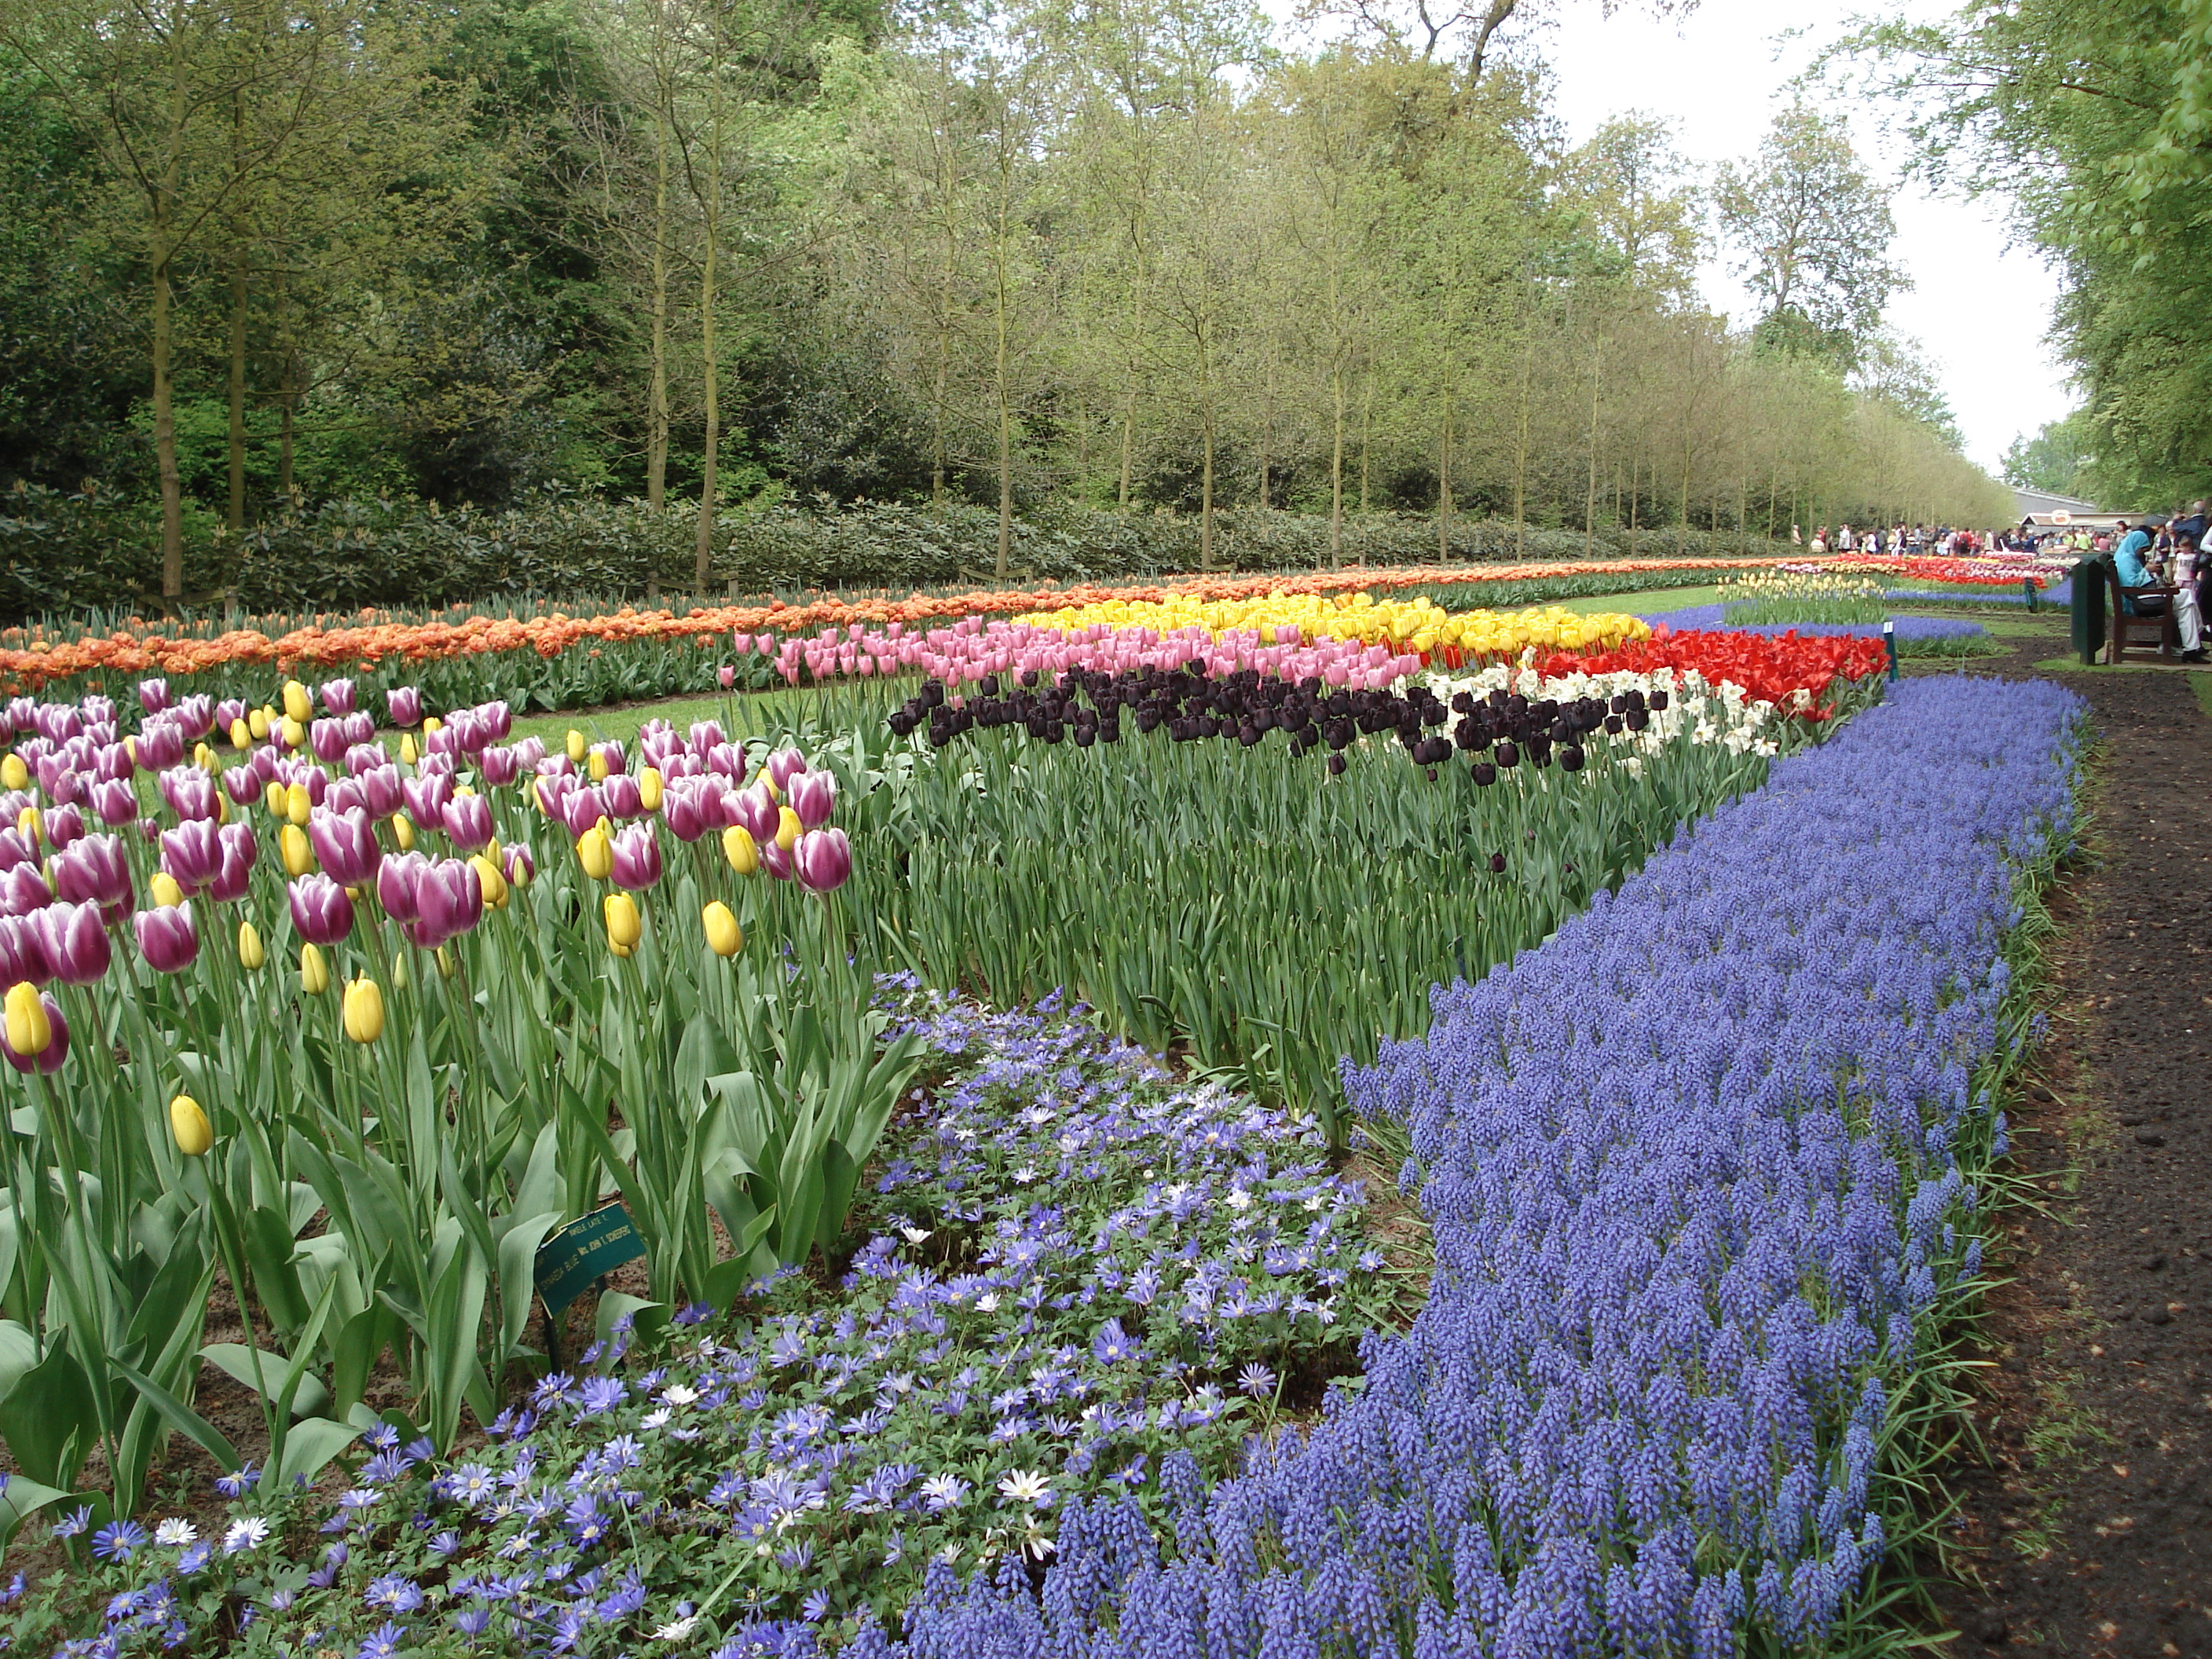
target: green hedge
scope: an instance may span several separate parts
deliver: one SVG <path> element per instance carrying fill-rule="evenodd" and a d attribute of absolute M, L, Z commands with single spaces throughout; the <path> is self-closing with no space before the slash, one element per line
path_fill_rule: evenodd
<path fill-rule="evenodd" d="M 530 594 L 644 592 L 649 582 L 690 587 L 696 520 L 691 510 L 564 495 L 500 512 L 406 501 L 337 501 L 287 513 L 232 536 L 196 512 L 188 521 L 184 586 L 189 604 L 234 604 L 249 611 L 439 605 Z M 714 583 L 745 594 L 858 587 L 907 589 L 990 580 L 996 556 L 997 517 L 988 508 L 866 505 L 815 512 L 726 513 L 718 530 Z M 159 512 L 148 503 L 18 486 L 0 499 L 0 617 L 58 616 L 159 602 Z M 1065 507 L 1018 523 L 1012 573 L 1017 580 L 1127 580 L 1198 569 L 1197 520 Z M 1215 568 L 1254 572 L 1317 568 L 1329 558 L 1327 520 L 1283 512 L 1239 511 L 1217 514 Z M 1580 559 L 1589 547 L 1582 532 L 1529 529 L 1522 541 L 1508 525 L 1465 520 L 1454 528 L 1453 562 Z M 1399 565 L 1434 562 L 1438 554 L 1433 519 L 1377 514 L 1346 522 L 1343 550 L 1346 562 Z M 1638 538 L 1610 530 L 1594 538 L 1598 556 L 1730 556 L 1748 550 L 1734 534 L 1647 530 Z"/>

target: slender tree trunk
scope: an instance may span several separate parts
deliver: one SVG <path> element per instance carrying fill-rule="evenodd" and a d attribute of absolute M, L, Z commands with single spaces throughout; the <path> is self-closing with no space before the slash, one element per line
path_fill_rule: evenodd
<path fill-rule="evenodd" d="M 1688 423 L 1686 416 L 1682 451 L 1682 477 L 1676 550 L 1678 557 L 1686 556 L 1691 485 L 1691 469 L 1692 450 Z"/>
<path fill-rule="evenodd" d="M 1517 408 L 1515 483 L 1516 558 L 1526 558 L 1526 483 L 1529 430 L 1529 404 L 1532 351 L 1524 349 Z"/>
<path fill-rule="evenodd" d="M 947 471 L 946 402 L 949 393 L 952 304 L 957 244 L 951 204 L 947 201 L 938 311 L 935 327 L 937 348 L 933 400 L 933 445 L 932 504 L 941 507 L 945 502 Z"/>
<path fill-rule="evenodd" d="M 1127 515 L 1132 503 L 1135 420 L 1137 413 L 1148 283 L 1148 257 L 1144 246 L 1144 215 L 1140 206 L 1138 222 L 1138 258 L 1133 303 L 1133 330 L 1130 349 L 1126 359 L 1117 501 L 1118 510 Z"/>
<path fill-rule="evenodd" d="M 278 318 L 280 428 L 279 432 L 278 493 L 288 500 L 292 496 L 295 479 L 295 431 L 298 370 L 296 348 L 293 334 L 288 279 L 279 264 L 275 286 Z"/>
<path fill-rule="evenodd" d="M 1376 378 L 1370 368 L 1364 380 L 1363 390 L 1362 428 L 1360 441 L 1359 510 L 1364 520 L 1370 509 L 1370 460 L 1371 450 L 1371 422 Z"/>
<path fill-rule="evenodd" d="M 246 324 L 248 280 L 242 249 L 234 245 L 232 254 L 228 386 L 228 484 L 227 528 L 234 532 L 242 529 L 245 518 L 246 494 L 245 447 L 246 443 Z"/>
<path fill-rule="evenodd" d="M 1343 481 L 1346 414 L 1346 402 L 1340 354 L 1332 370 L 1333 427 L 1331 474 L 1332 495 L 1331 499 L 1330 546 L 1332 568 L 1342 568 Z"/>
<path fill-rule="evenodd" d="M 718 368 L 715 319 L 717 264 L 724 153 L 724 97 L 718 49 L 708 64 L 713 79 L 710 129 L 712 142 L 708 164 L 710 169 L 702 226 L 704 240 L 700 290 L 703 398 L 705 422 L 702 483 L 695 543 L 695 586 L 702 592 L 709 585 L 717 506 L 720 424 Z"/>
<path fill-rule="evenodd" d="M 1271 356 L 1267 370 L 1262 415 L 1261 438 L 1257 473 L 1257 495 L 1259 506 L 1264 512 L 1270 505 L 1270 480 L 1275 366 Z"/>
<path fill-rule="evenodd" d="M 997 256 L 995 261 L 994 355 L 999 514 L 995 578 L 1003 582 L 1008 576 L 1011 556 L 1012 512 L 1012 390 L 1010 385 L 1010 297 L 1007 264 L 1007 213 L 1003 187 L 998 216 Z M 1002 179 L 1002 187 L 1011 183 Z"/>
<path fill-rule="evenodd" d="M 654 124 L 654 210 L 650 306 L 651 319 L 647 489 L 648 504 L 656 513 L 665 507 L 670 422 L 670 407 L 667 374 L 667 331 L 669 306 L 668 245 L 670 231 L 669 185 L 669 137 L 665 86 L 656 77 Z"/>
<path fill-rule="evenodd" d="M 1588 444 L 1588 470 L 1585 509 L 1585 559 L 1594 558 L 1595 507 L 1598 495 L 1599 423 L 1601 393 L 1601 366 L 1603 345 L 1601 337 L 1593 352 Z"/>
<path fill-rule="evenodd" d="M 1452 474 L 1455 400 L 1453 388 L 1448 384 L 1444 392 L 1439 440 L 1438 546 L 1440 563 L 1449 562 L 1450 528 L 1453 514 Z"/>

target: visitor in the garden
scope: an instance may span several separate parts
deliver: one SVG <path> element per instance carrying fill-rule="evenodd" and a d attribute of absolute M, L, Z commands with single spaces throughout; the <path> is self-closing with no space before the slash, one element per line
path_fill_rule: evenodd
<path fill-rule="evenodd" d="M 2203 647 L 2203 607 L 2199 585 L 2199 566 L 2204 562 L 2197 536 L 2185 529 L 2173 532 L 2172 579 L 2176 590 L 2173 601 L 2175 618 L 2181 641 L 2183 660 L 2203 662 L 2207 657 Z"/>
<path fill-rule="evenodd" d="M 2172 532 L 2177 539 L 2184 535 L 2190 537 L 2197 549 L 2201 550 L 2203 545 L 2208 527 L 2212 527 L 2212 521 L 2208 521 L 2206 501 L 2198 500 L 2191 503 L 2187 514 L 2179 517 L 2172 526 Z"/>

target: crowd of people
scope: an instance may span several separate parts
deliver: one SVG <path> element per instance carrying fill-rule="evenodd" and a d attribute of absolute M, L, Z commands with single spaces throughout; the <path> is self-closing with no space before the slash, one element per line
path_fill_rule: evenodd
<path fill-rule="evenodd" d="M 2036 544 L 2025 531 L 1972 530 L 1968 528 L 1916 524 L 1856 529 L 1847 522 L 1833 528 L 1822 525 L 1813 531 L 1808 550 L 1812 554 L 1859 553 L 1872 556 L 1966 556 L 1997 551 L 2033 550 Z M 1792 544 L 1807 547 L 1807 539 L 1800 526 L 1791 526 Z"/>
<path fill-rule="evenodd" d="M 2131 614 L 2159 616 L 2170 607 L 2185 661 L 2204 662 L 2203 617 L 2212 594 L 2212 558 L 2203 547 L 2208 526 L 2207 503 L 2202 500 L 2160 522 L 2120 520 L 2114 527 L 2110 550 L 2123 592 L 2122 605 Z M 2157 586 L 2168 588 L 2166 593 L 2130 593 L 2126 590 Z"/>

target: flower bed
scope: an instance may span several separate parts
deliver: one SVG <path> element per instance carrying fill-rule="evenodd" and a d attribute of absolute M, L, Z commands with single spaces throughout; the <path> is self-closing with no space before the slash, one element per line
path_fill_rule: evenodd
<path fill-rule="evenodd" d="M 1852 1614 L 1881 1559 L 1899 1494 L 1884 1483 L 1883 1452 L 1940 1322 L 1976 1282 L 1975 1176 L 2005 1142 L 1978 1070 L 2022 1033 L 2005 948 L 2029 885 L 2070 842 L 2080 700 L 2053 686 L 1912 681 L 1827 744 L 1778 766 L 1768 787 L 1699 826 L 1537 951 L 1438 996 L 1437 1029 L 1350 1079 L 1363 1109 L 1409 1126 L 1419 1161 L 1409 1173 L 1436 1227 L 1438 1266 L 1428 1304 L 1408 1334 L 1368 1343 L 1364 1390 L 1335 1401 L 1310 1437 L 1282 1439 L 1211 1496 L 1203 1526 L 1157 1533 L 1127 1504 L 1070 1510 L 1042 1602 L 1012 1578 L 938 1579 L 908 1615 L 902 1650 L 921 1659 L 1017 1653 L 1494 1652 L 1723 1655 L 1818 1640 Z"/>
<path fill-rule="evenodd" d="M 1644 619 L 1656 630 L 1663 629 L 1674 635 L 1714 632 L 1741 634 L 1773 640 L 1855 639 L 1879 641 L 1884 636 L 1881 623 L 1798 623 L 1758 625 L 1729 622 L 1722 605 L 1705 605 L 1658 614 Z M 1956 655 L 1985 642 L 1989 650 L 2000 649 L 1979 623 L 1962 619 L 1905 616 L 1891 618 L 1900 656 Z"/>
<path fill-rule="evenodd" d="M 717 1635 L 834 1637 L 902 1610 L 930 1568 L 1049 1562 L 1065 1507 L 1127 1493 L 1156 1526 L 1237 1466 L 1245 1438 L 1355 1364 L 1357 1340 L 1389 1312 L 1395 1285 L 1369 1232 L 1358 1185 L 1327 1173 L 1312 1128 L 1212 1085 L 1176 1083 L 1155 1061 L 1061 1012 L 989 1013 L 907 987 L 893 1030 L 925 1044 L 930 1091 L 887 1134 L 881 1176 L 856 1206 L 857 1246 L 836 1281 L 787 1271 L 752 1286 L 731 1318 L 692 1308 L 658 1337 L 624 1328 L 499 1418 L 487 1443 L 441 1462 L 387 1432 L 339 1499 L 268 1492 L 242 1509 L 271 1525 L 264 1539 L 161 1521 L 89 1534 L 94 1569 L 25 1619 L 26 1636 L 53 1617 L 65 1628 L 221 1640 L 231 1604 L 260 1613 L 256 1641 L 295 1651 L 464 1638 L 499 1650 L 600 1651 L 643 1638 L 666 1652 L 697 1651 Z"/>
<path fill-rule="evenodd" d="M 1416 567 L 1322 572 L 1288 578 L 1194 576 L 1140 585 L 952 592 L 658 610 L 623 605 L 599 614 L 415 615 L 375 610 L 289 619 L 274 633 L 248 623 L 236 628 L 132 621 L 82 634 L 15 628 L 0 631 L 0 696 L 69 690 L 118 692 L 124 679 L 154 674 L 195 678 L 191 688 L 222 696 L 251 696 L 250 687 L 292 672 L 337 672 L 376 677 L 376 690 L 401 679 L 430 684 L 434 713 L 496 697 L 550 708 L 699 689 L 712 679 L 717 652 L 729 635 L 793 637 L 830 629 L 896 634 L 921 624 L 1101 605 L 1243 601 L 1269 594 L 1323 596 L 1421 587 L 1476 586 L 1546 578 L 1624 575 L 1680 569 L 1679 561 L 1613 560 L 1443 568 Z M 431 671 L 441 664 L 470 664 L 447 696 Z M 1701 560 L 1698 568 L 1759 568 L 1766 560 Z M 545 664 L 584 659 L 556 676 Z"/>

